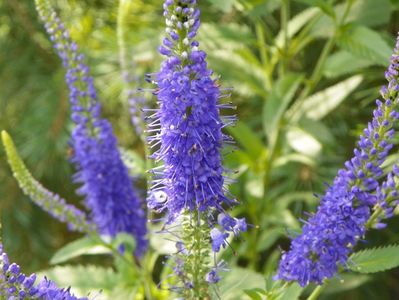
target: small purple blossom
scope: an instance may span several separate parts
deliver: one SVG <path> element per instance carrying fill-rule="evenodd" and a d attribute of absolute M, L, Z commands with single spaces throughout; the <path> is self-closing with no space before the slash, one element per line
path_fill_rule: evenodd
<path fill-rule="evenodd" d="M 223 245 L 223 249 L 226 245 L 226 240 L 229 235 L 227 233 L 223 233 L 223 232 L 216 228 L 213 228 L 210 233 L 211 238 L 212 242 L 212 250 L 215 252 L 219 252 L 220 249 Z"/>
<path fill-rule="evenodd" d="M 221 278 L 220 277 L 217 273 L 218 272 L 214 269 L 211 270 L 211 271 L 206 274 L 206 281 L 213 284 L 219 282 Z"/>
<path fill-rule="evenodd" d="M 291 281 L 297 281 L 302 287 L 312 282 L 318 284 L 322 284 L 324 279 L 333 277 L 336 273 L 339 266 L 346 266 L 348 256 L 356 244 L 366 234 L 366 224 L 370 218 L 372 209 L 377 204 L 382 207 L 387 206 L 387 196 L 396 185 L 393 180 L 393 175 L 388 175 L 387 180 L 380 186 L 378 180 L 383 174 L 381 167 L 393 145 L 392 140 L 394 133 L 393 125 L 399 118 L 399 114 L 396 110 L 398 103 L 398 92 L 399 38 L 388 70 L 385 74 L 388 81 L 388 86 L 381 89 L 381 95 L 385 101 L 376 100 L 377 107 L 373 113 L 373 118 L 361 136 L 354 151 L 354 157 L 345 163 L 345 168 L 339 170 L 332 186 L 328 187 L 326 193 L 321 198 L 317 212 L 306 221 L 301 234 L 293 239 L 289 251 L 283 253 L 276 278 Z M 386 217 L 393 209 L 386 208 Z M 375 227 L 383 228 L 379 222 Z M 398 172 L 398 168 L 394 167 L 394 172 Z"/>

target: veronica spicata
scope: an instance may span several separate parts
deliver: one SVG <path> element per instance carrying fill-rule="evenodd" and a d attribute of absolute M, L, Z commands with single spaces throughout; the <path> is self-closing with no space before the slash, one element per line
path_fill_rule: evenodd
<path fill-rule="evenodd" d="M 17 299 L 21 300 L 25 299 L 50 300 L 86 300 L 89 298 L 77 298 L 67 289 L 58 288 L 56 284 L 44 277 L 39 283 L 36 283 L 36 275 L 32 274 L 28 276 L 21 272 L 19 265 L 15 263 L 10 263 L 7 254 L 3 249 L 3 246 L 0 242 L 0 299 Z"/>
<path fill-rule="evenodd" d="M 221 149 L 223 144 L 231 142 L 231 138 L 222 132 L 222 128 L 235 122 L 235 116 L 220 117 L 220 110 L 232 108 L 232 104 L 223 104 L 218 101 L 228 95 L 212 77 L 212 72 L 207 66 L 206 53 L 198 48 L 199 44 L 195 39 L 200 23 L 200 13 L 195 0 L 165 0 L 164 5 L 164 14 L 166 25 L 166 35 L 159 50 L 165 59 L 159 72 L 148 77 L 158 86 L 155 92 L 158 99 L 159 109 L 151 110 L 153 114 L 149 118 L 149 132 L 154 133 L 149 138 L 151 148 L 159 147 L 152 157 L 157 161 L 163 161 L 165 165 L 154 169 L 155 179 L 150 192 L 148 202 L 149 207 L 159 212 L 167 211 L 166 223 L 170 224 L 183 216 L 181 239 L 176 245 L 178 255 L 175 272 L 183 282 L 182 290 L 193 289 L 195 294 L 183 294 L 187 297 L 207 297 L 207 283 L 215 283 L 220 279 L 216 272 L 217 268 L 207 269 L 205 265 L 209 238 L 213 241 L 210 246 L 215 253 L 227 245 L 227 236 L 247 230 L 245 219 L 232 218 L 224 209 L 236 203 L 228 194 L 225 184 L 224 169 L 222 165 Z"/>
<path fill-rule="evenodd" d="M 136 254 L 142 255 L 147 246 L 146 235 L 146 217 L 139 200 L 133 188 L 127 169 L 123 163 L 117 145 L 117 141 L 113 133 L 111 125 L 108 121 L 101 117 L 101 106 L 98 100 L 92 77 L 89 74 L 89 69 L 84 62 L 84 55 L 79 53 L 77 44 L 72 41 L 64 25 L 46 0 L 36 0 L 38 11 L 53 44 L 66 70 L 66 82 L 69 89 L 72 114 L 72 119 L 75 124 L 72 134 L 71 144 L 74 151 L 72 161 L 79 170 L 73 179 L 83 185 L 78 191 L 86 196 L 85 203 L 90 210 L 93 220 L 101 234 L 113 236 L 121 232 L 125 232 L 133 234 L 137 241 Z"/>
<path fill-rule="evenodd" d="M 211 78 L 212 72 L 207 66 L 205 52 L 198 49 L 198 42 L 194 39 L 200 24 L 199 17 L 200 13 L 195 1 L 173 1 L 167 0 L 164 5 L 164 14 L 167 26 L 166 32 L 168 36 L 164 38 L 160 51 L 166 58 L 155 78 L 156 83 L 158 88 L 156 92 L 160 108 L 150 117 L 153 121 L 148 125 L 155 134 L 148 139 L 153 147 L 159 145 L 159 149 L 153 156 L 157 161 L 164 160 L 164 167 L 160 170 L 155 168 L 154 173 L 158 176 L 153 185 L 149 200 L 149 206 L 159 211 L 167 210 L 168 216 L 168 222 L 172 222 L 180 215 L 183 210 L 205 212 L 219 211 L 227 219 L 223 206 L 234 204 L 235 200 L 230 199 L 224 186 L 224 177 L 220 151 L 223 143 L 231 139 L 222 133 L 222 128 L 234 122 L 234 117 L 220 118 L 220 109 L 232 107 L 228 104 L 220 104 L 218 100 L 224 96 L 217 82 Z M 231 224 L 224 229 L 231 231 L 237 223 L 236 219 L 230 218 Z M 241 228 L 246 227 L 243 223 Z"/>
<path fill-rule="evenodd" d="M 394 133 L 393 125 L 399 119 L 398 106 L 398 99 L 399 83 L 398 79 L 399 61 L 399 40 L 391 58 L 391 63 L 385 74 L 388 84 L 381 89 L 382 100 L 376 100 L 377 107 L 373 113 L 373 118 L 361 136 L 354 151 L 354 157 L 345 163 L 345 168 L 341 169 L 332 184 L 321 198 L 317 212 L 306 221 L 301 234 L 293 239 L 290 250 L 282 255 L 277 278 L 290 281 L 295 280 L 303 287 L 311 282 L 321 284 L 324 279 L 333 277 L 337 273 L 339 265 L 345 267 L 349 255 L 356 244 L 364 235 L 369 224 L 379 228 L 383 227 L 379 221 L 380 217 L 374 220 L 375 213 L 371 219 L 372 209 L 384 211 L 383 217 L 389 217 L 392 213 L 392 204 L 398 200 L 398 194 L 393 189 L 398 185 L 394 178 L 398 172 L 397 167 L 387 176 L 387 180 L 380 185 L 378 181 L 383 175 L 381 167 L 393 145 L 392 141 Z"/>

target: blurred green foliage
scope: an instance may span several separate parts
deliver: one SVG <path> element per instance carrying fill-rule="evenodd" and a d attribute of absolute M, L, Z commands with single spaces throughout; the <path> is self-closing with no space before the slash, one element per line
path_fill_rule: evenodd
<path fill-rule="evenodd" d="M 226 151 L 225 164 L 236 172 L 232 175 L 236 181 L 230 188 L 241 204 L 235 210 L 235 214 L 246 217 L 254 226 L 242 239 L 232 243 L 237 255 L 227 249 L 224 255 L 233 269 L 235 265 L 267 275 L 273 275 L 282 249 L 287 249 L 289 242 L 286 236 L 299 231 L 304 211 L 313 211 L 319 200 L 313 194 L 321 194 L 346 159 L 350 157 L 356 138 L 369 119 L 380 85 L 384 84 L 383 72 L 387 65 L 399 24 L 399 0 L 346 0 L 342 1 L 294 0 L 205 0 L 200 2 L 203 23 L 199 37 L 201 47 L 208 53 L 209 64 L 224 87 L 234 87 L 230 101 L 238 106 L 237 112 L 240 122 L 227 130 L 237 141 L 235 152 Z M 63 82 L 63 70 L 37 18 L 33 1 L 0 0 L 0 128 L 9 131 L 33 174 L 46 186 L 78 204 L 71 178 L 73 170 L 68 163 L 68 136 L 70 129 L 68 93 Z M 102 0 L 54 0 L 62 18 L 87 57 L 98 87 L 106 115 L 112 122 L 121 145 L 133 153 L 138 160 L 144 158 L 143 145 L 132 129 L 120 75 L 116 29 L 118 1 Z M 0 209 L 2 217 L 4 243 L 10 255 L 22 265 L 27 272 L 48 267 L 48 259 L 58 248 L 77 237 L 31 204 L 18 188 L 4 159 L 4 151 L 0 148 Z M 136 63 L 138 76 L 157 71 L 161 60 L 157 48 L 163 34 L 162 0 L 132 0 L 133 6 L 128 25 L 131 57 Z M 342 283 L 338 278 L 326 289 L 322 299 L 394 299 L 399 293 L 398 270 L 376 276 L 344 274 Z M 367 238 L 368 246 L 397 242 L 396 229 L 398 219 L 390 220 L 388 229 L 370 233 Z M 388 162 L 393 163 L 399 156 L 394 152 Z M 147 94 L 150 107 L 156 99 Z M 240 275 L 229 274 L 231 283 Z M 223 299 L 239 299 L 232 296 L 225 295 Z M 142 87 L 150 87 L 142 80 Z"/>

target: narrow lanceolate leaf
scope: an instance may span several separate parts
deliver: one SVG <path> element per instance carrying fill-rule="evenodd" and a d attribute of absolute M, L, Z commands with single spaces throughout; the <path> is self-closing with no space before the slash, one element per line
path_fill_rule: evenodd
<path fill-rule="evenodd" d="M 66 245 L 57 251 L 51 259 L 49 264 L 58 264 L 63 263 L 73 258 L 83 255 L 110 254 L 111 250 L 106 247 L 102 244 L 101 244 L 90 236 L 88 236 L 74 241 Z"/>
<path fill-rule="evenodd" d="M 19 155 L 11 138 L 6 131 L 2 131 L 1 135 L 9 164 L 20 187 L 26 195 L 30 197 L 32 201 L 54 217 L 68 224 L 71 229 L 84 232 L 90 231 L 91 227 L 88 223 L 84 212 L 69 204 L 58 195 L 51 192 L 42 186 L 39 182 L 35 180 L 26 167 Z"/>
<path fill-rule="evenodd" d="M 390 246 L 369 249 L 357 252 L 351 255 L 348 263 L 348 267 L 353 271 L 361 273 L 374 273 L 383 271 L 391 269 L 399 266 L 399 245 L 388 245 Z"/>
<path fill-rule="evenodd" d="M 110 291 L 117 287 L 122 291 L 123 287 L 117 285 L 122 283 L 120 277 L 110 268 L 88 265 L 84 266 L 80 265 L 71 266 L 70 264 L 65 266 L 59 266 L 39 272 L 37 275 L 40 278 L 45 276 L 60 286 L 70 286 L 71 290 L 74 294 L 82 297 L 87 296 L 90 292 L 90 295 L 94 295 L 93 299 L 104 299 Z M 113 298 L 116 299 L 135 299 L 133 298 Z M 103 295 L 105 297 L 99 297 Z M 110 297 L 105 299 L 111 299 Z"/>
<path fill-rule="evenodd" d="M 349 78 L 323 90 L 318 92 L 304 100 L 300 108 L 296 111 L 290 122 L 298 120 L 304 115 L 310 119 L 319 120 L 323 118 L 331 112 L 336 108 L 359 86 L 363 79 L 363 77 L 359 75 L 356 75 Z"/>

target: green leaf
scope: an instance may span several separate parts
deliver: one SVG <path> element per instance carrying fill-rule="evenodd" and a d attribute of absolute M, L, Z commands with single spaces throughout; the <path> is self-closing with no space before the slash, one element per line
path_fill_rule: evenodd
<path fill-rule="evenodd" d="M 333 6 L 331 4 L 324 0 L 295 0 L 298 2 L 306 4 L 310 6 L 318 7 L 319 8 L 327 15 L 335 19 L 336 16 L 335 13 Z"/>
<path fill-rule="evenodd" d="M 303 290 L 296 282 L 293 282 L 288 288 L 282 289 L 281 293 L 277 299 L 280 300 L 297 300 L 301 294 Z"/>
<path fill-rule="evenodd" d="M 225 13 L 227 13 L 231 11 L 233 7 L 235 0 L 208 0 L 211 4 Z"/>
<path fill-rule="evenodd" d="M 357 288 L 369 281 L 370 281 L 371 277 L 372 276 L 367 275 L 355 274 L 351 273 L 353 274 L 341 274 L 340 273 L 339 278 L 333 278 L 326 287 L 324 291 L 323 290 L 323 294 L 330 294 L 341 293 L 345 291 L 349 291 Z"/>
<path fill-rule="evenodd" d="M 287 141 L 291 148 L 300 153 L 308 156 L 313 157 L 317 156 L 320 152 L 322 148 L 322 144 L 311 134 L 303 128 L 296 126 L 292 126 L 287 129 L 286 137 Z"/>
<path fill-rule="evenodd" d="M 66 288 L 71 287 L 72 292 L 77 296 L 81 297 L 86 296 L 90 293 L 92 295 L 100 294 L 100 291 L 111 291 L 119 282 L 119 277 L 111 268 L 107 268 L 89 265 L 87 266 L 60 266 L 42 271 L 37 274 L 39 278 L 45 276 L 56 283 L 60 287 Z"/>
<path fill-rule="evenodd" d="M 91 230 L 91 226 L 87 223 L 85 214 L 73 206 L 69 204 L 58 195 L 51 192 L 45 188 L 36 180 L 33 177 L 26 167 L 19 155 L 11 138 L 6 131 L 1 132 L 2 141 L 6 151 L 8 162 L 19 185 L 19 186 L 26 195 L 30 197 L 32 201 L 43 209 L 59 219 L 69 223 L 75 230 L 80 231 L 88 232 Z"/>
<path fill-rule="evenodd" d="M 312 158 L 308 156 L 298 153 L 291 153 L 289 154 L 280 156 L 274 160 L 273 165 L 274 168 L 284 167 L 285 165 L 289 163 L 294 162 L 310 166 L 312 166 L 312 167 L 316 165 L 316 161 Z"/>
<path fill-rule="evenodd" d="M 329 128 L 321 121 L 313 119 L 310 119 L 306 117 L 302 117 L 298 123 L 298 125 L 313 136 L 324 145 L 329 145 L 334 144 L 335 140 L 333 135 L 331 132 L 330 128 Z"/>
<path fill-rule="evenodd" d="M 366 274 L 379 272 L 391 269 L 399 266 L 399 245 L 388 245 L 390 246 L 368 249 L 357 252 L 351 255 L 349 260 L 348 267 L 353 271 Z"/>
<path fill-rule="evenodd" d="M 100 244 L 95 240 L 89 236 L 74 241 L 66 245 L 57 251 L 50 260 L 50 264 L 57 264 L 65 262 L 71 259 L 82 255 L 86 255 L 105 254 L 110 253 L 109 249 Z"/>
<path fill-rule="evenodd" d="M 199 39 L 204 46 L 205 47 L 213 49 L 220 49 L 222 48 L 230 50 L 241 49 L 243 48 L 243 44 L 251 44 L 255 40 L 251 32 L 249 27 L 245 25 L 235 23 L 225 24 L 203 23 L 202 22 L 201 26 L 203 30 L 199 32 Z"/>
<path fill-rule="evenodd" d="M 385 40 L 383 39 L 379 33 L 369 28 L 362 26 L 356 26 L 346 30 L 338 36 L 337 42 L 340 47 L 345 50 L 353 54 L 362 58 L 368 59 L 379 65 L 386 66 L 389 64 L 389 60 L 392 50 Z"/>
<path fill-rule="evenodd" d="M 245 183 L 245 190 L 248 194 L 249 195 L 256 198 L 262 199 L 264 195 L 263 175 L 258 174 L 262 172 L 252 173 L 254 172 L 248 172 L 247 177 Z"/>
<path fill-rule="evenodd" d="M 253 300 L 261 300 L 263 299 L 261 295 L 259 294 L 262 294 L 263 290 L 261 289 L 254 289 L 248 290 L 250 289 L 246 289 L 245 288 L 244 293 L 247 295 Z"/>
<path fill-rule="evenodd" d="M 303 79 L 302 74 L 293 74 L 293 73 L 285 76 L 276 83 L 273 88 L 269 97 L 264 105 L 263 110 L 263 124 L 264 130 L 268 138 L 270 143 L 273 143 L 278 131 L 280 124 L 281 119 L 289 104 L 292 100 L 299 86 Z"/>
<path fill-rule="evenodd" d="M 353 54 L 346 51 L 339 51 L 328 57 L 325 63 L 323 71 L 324 75 L 329 78 L 333 78 L 348 74 L 354 73 L 360 69 L 368 67 L 375 64 L 371 61 L 367 59 L 359 57 Z"/>
<path fill-rule="evenodd" d="M 371 0 L 358 0 L 354 2 L 354 3 L 350 13 L 348 17 L 348 22 L 354 22 L 371 27 L 386 24 L 389 22 L 393 8 L 389 0 L 377 0 L 379 1 Z"/>
<path fill-rule="evenodd" d="M 216 72 L 223 74 L 223 82 L 228 84 L 234 86 L 234 91 L 245 96 L 256 96 L 256 95 L 264 97 L 267 91 L 266 88 L 265 83 L 267 79 L 264 69 L 257 60 L 256 56 L 247 48 L 228 50 L 227 51 L 225 46 L 222 46 L 217 49 L 211 50 L 209 55 L 210 63 L 214 67 Z"/>
<path fill-rule="evenodd" d="M 388 23 L 390 19 L 392 11 L 392 7 L 389 2 L 389 0 L 358 0 L 353 3 L 349 14 L 346 19 L 346 23 L 353 23 L 357 25 L 363 25 L 367 27 L 372 27 Z M 330 37 L 334 34 L 336 27 L 333 20 L 324 14 L 312 27 L 311 31 L 311 35 L 317 37 Z M 347 3 L 337 4 L 334 8 L 337 19 L 340 19 L 344 13 Z"/>
<path fill-rule="evenodd" d="M 220 299 L 229 300 L 242 299 L 245 292 L 242 290 L 249 290 L 262 287 L 264 284 L 264 279 L 262 275 L 258 273 L 246 269 L 240 268 L 234 268 L 223 276 L 220 286 L 219 291 Z"/>
<path fill-rule="evenodd" d="M 295 121 L 300 119 L 304 115 L 310 119 L 317 120 L 321 119 L 327 115 L 332 111 L 341 103 L 346 99 L 348 95 L 354 91 L 360 84 L 363 80 L 363 77 L 359 75 L 356 75 L 312 95 L 304 100 L 297 112 L 293 115 L 292 120 Z"/>
<path fill-rule="evenodd" d="M 261 140 L 245 123 L 241 122 L 237 122 L 237 124 L 233 127 L 228 127 L 227 129 L 230 134 L 237 140 L 239 144 L 243 147 L 253 160 L 257 160 L 263 154 L 264 150 L 264 146 Z"/>
<path fill-rule="evenodd" d="M 248 14 L 252 19 L 256 19 L 260 17 L 270 15 L 275 10 L 279 7 L 281 6 L 281 0 L 270 0 L 266 1 L 262 0 L 236 0 L 236 6 L 237 10 L 242 11 Z"/>

